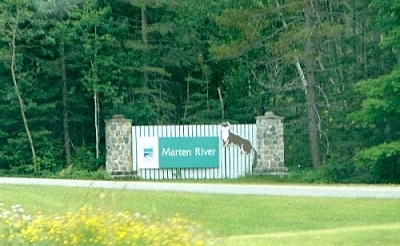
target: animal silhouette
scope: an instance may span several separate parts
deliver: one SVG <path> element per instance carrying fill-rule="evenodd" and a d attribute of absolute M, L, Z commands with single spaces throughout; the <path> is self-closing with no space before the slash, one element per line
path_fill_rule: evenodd
<path fill-rule="evenodd" d="M 239 147 L 242 153 L 246 154 L 250 154 L 252 150 L 253 152 L 254 150 L 254 156 L 252 166 L 252 172 L 256 166 L 257 162 L 257 152 L 250 142 L 249 140 L 245 139 L 240 136 L 235 134 L 230 131 L 230 124 L 231 123 L 227 122 L 221 124 L 221 135 L 223 142 L 223 147 L 227 147 L 233 144 Z"/>

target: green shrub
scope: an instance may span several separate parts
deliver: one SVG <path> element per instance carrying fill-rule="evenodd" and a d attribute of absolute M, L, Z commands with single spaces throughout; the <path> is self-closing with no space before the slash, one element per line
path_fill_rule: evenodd
<path fill-rule="evenodd" d="M 364 174 L 364 182 L 375 183 L 400 183 L 400 163 L 398 160 L 400 156 L 400 141 L 394 141 L 389 143 L 385 143 L 369 148 L 363 150 L 357 153 L 355 159 L 355 163 L 358 171 Z"/>
<path fill-rule="evenodd" d="M 332 183 L 351 183 L 355 181 L 356 181 L 355 172 L 355 166 L 351 164 L 339 163 L 328 162 L 323 165 L 319 171 L 319 174 L 320 178 L 323 182 Z"/>
<path fill-rule="evenodd" d="M 103 162 L 104 164 L 103 158 L 96 159 L 94 154 L 92 150 L 91 149 L 85 146 L 81 146 L 83 147 L 77 147 L 74 151 L 71 157 L 71 162 L 73 165 L 75 169 L 80 170 L 95 171 L 99 169 L 101 166 Z"/>
<path fill-rule="evenodd" d="M 107 180 L 111 179 L 110 175 L 103 169 L 101 168 L 95 171 L 91 171 L 82 169 L 77 169 L 72 165 L 71 165 L 61 171 L 58 175 L 57 178 L 68 179 L 72 179 L 93 180 Z"/>

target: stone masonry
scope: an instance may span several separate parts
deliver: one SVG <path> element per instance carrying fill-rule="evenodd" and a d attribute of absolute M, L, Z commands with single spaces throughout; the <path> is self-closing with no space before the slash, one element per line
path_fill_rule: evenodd
<path fill-rule="evenodd" d="M 283 175 L 287 174 L 288 170 L 285 166 L 284 159 L 284 140 L 283 117 L 277 116 L 272 112 L 267 112 L 262 116 L 256 117 L 257 136 L 258 156 L 258 162 L 253 174 L 278 175 Z"/>
<path fill-rule="evenodd" d="M 112 119 L 105 120 L 105 130 L 106 134 L 105 138 L 106 144 L 106 171 L 111 175 L 129 175 L 133 174 L 132 155 L 132 119 L 125 119 L 123 115 L 114 115 Z"/>

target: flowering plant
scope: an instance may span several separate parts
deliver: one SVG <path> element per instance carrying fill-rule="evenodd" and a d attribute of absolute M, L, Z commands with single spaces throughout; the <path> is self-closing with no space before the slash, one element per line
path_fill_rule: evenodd
<path fill-rule="evenodd" d="M 199 226 L 192 223 L 179 215 L 163 220 L 158 218 L 150 218 L 139 213 L 134 214 L 127 212 L 120 212 L 116 213 L 100 209 L 85 206 L 74 212 L 68 212 L 64 214 L 53 214 L 47 217 L 41 213 L 33 215 L 28 215 L 20 205 L 13 205 L 10 210 L 4 208 L 4 204 L 0 204 L 0 245 L 7 245 L 114 245 L 197 245 L 199 246 L 207 244 L 204 238 L 200 233 Z"/>

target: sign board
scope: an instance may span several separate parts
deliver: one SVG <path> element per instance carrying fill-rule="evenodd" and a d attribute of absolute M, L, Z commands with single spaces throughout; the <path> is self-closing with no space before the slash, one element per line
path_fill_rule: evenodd
<path fill-rule="evenodd" d="M 219 168 L 219 137 L 175 137 L 171 138 L 155 137 L 138 137 L 137 142 L 138 168 L 145 169 L 172 168 Z"/>

